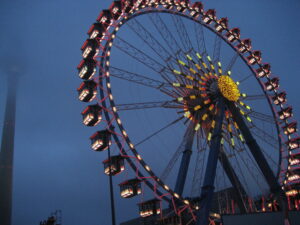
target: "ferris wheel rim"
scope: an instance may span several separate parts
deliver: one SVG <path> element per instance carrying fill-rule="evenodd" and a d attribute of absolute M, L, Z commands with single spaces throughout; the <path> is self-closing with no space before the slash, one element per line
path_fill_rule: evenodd
<path fill-rule="evenodd" d="M 184 17 L 193 21 L 203 26 L 208 29 L 212 32 L 220 37 L 225 42 L 235 51 L 248 67 L 251 70 L 252 74 L 256 79 L 260 85 L 262 90 L 263 91 L 265 96 L 268 101 L 271 110 L 274 118 L 278 119 L 277 118 L 276 116 L 274 117 L 275 113 L 274 108 L 273 110 L 272 104 L 269 98 L 269 96 L 264 88 L 262 83 L 261 82 L 255 75 L 256 74 L 254 69 L 249 65 L 248 64 L 244 56 L 229 42 L 225 39 L 225 37 L 220 34 L 213 29 L 213 28 L 199 20 L 197 20 L 185 14 L 175 11 L 163 9 L 153 9 L 149 10 L 145 11 L 132 14 L 121 20 L 122 22 L 121 26 L 119 26 L 119 28 L 131 19 L 135 18 L 135 17 L 150 13 L 165 13 L 178 15 Z M 280 172 L 280 163 L 278 163 L 277 180 Z M 279 152 L 279 158 L 281 162 L 282 155 L 280 150 Z M 277 133 L 279 132 L 279 127 L 277 123 L 276 125 Z M 109 101 L 113 102 L 113 105 L 115 105 L 114 100 L 109 99 Z M 110 80 L 108 76 L 105 78 L 108 79 L 108 83 L 110 83 Z M 279 139 L 279 146 L 281 146 L 281 139 Z M 113 45 L 106 50 L 110 51 Z M 162 187 L 166 184 L 158 184 Z M 117 33 L 113 31 L 111 34 L 112 35 Z M 105 71 L 109 71 L 108 68 L 105 68 Z M 130 142 L 127 142 L 128 146 L 130 145 Z M 105 59 L 109 59 L 109 56 L 105 58 Z M 155 175 L 158 179 L 160 181 L 159 177 Z M 114 112 L 115 117 L 116 116 L 116 112 Z M 180 199 L 183 200 L 184 198 Z M 136 154 L 138 154 L 137 151 Z M 144 169 L 147 171 L 145 168 Z"/>

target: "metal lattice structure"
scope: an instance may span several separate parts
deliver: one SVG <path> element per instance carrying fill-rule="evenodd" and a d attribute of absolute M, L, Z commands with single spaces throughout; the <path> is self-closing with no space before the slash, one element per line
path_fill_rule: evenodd
<path fill-rule="evenodd" d="M 122 198 L 130 198 L 150 191 L 154 197 L 146 201 L 142 198 L 139 204 L 140 215 L 145 218 L 153 218 L 160 224 L 199 224 L 218 223 L 221 214 L 275 211 L 299 210 L 300 156 L 300 138 L 297 133 L 297 124 L 292 118 L 292 107 L 286 104 L 286 92 L 279 90 L 279 78 L 272 75 L 270 64 L 262 62 L 261 52 L 252 50 L 251 39 L 241 39 L 240 28 L 229 28 L 227 18 L 217 18 L 215 9 L 204 10 L 202 2 L 195 2 L 171 0 L 124 0 L 113 2 L 109 9 L 102 11 L 88 32 L 89 37 L 81 48 L 83 59 L 78 66 L 79 76 L 84 80 L 78 89 L 80 100 L 84 102 L 96 101 L 82 112 L 84 125 L 93 127 L 99 124 L 103 128 L 91 136 L 92 149 L 96 151 L 108 150 L 109 156 L 104 162 L 105 173 L 111 177 L 123 173 L 128 165 L 133 169 L 132 178 L 119 184 Z M 150 149 L 149 144 L 154 139 L 170 143 L 163 146 L 169 149 L 166 161 L 157 162 L 153 159 L 155 154 L 163 154 L 156 149 L 150 154 L 144 151 Z M 150 134 L 141 138 L 141 134 L 149 132 L 152 127 Z M 135 112 L 134 119 L 130 116 L 129 112 Z M 139 128 L 148 121 L 147 127 Z M 174 130 L 180 133 L 177 137 Z M 189 194 L 187 188 L 192 189 Z M 93 76 L 98 72 L 99 76 Z"/>

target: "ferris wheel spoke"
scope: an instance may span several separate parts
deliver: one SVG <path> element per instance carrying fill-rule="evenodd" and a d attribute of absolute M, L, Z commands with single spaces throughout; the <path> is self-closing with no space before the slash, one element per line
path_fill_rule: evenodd
<path fill-rule="evenodd" d="M 178 51 L 175 46 L 179 46 L 176 40 L 170 31 L 167 26 L 162 19 L 159 14 L 149 14 L 149 16 L 150 20 L 155 27 L 158 32 L 164 40 L 168 47 L 172 52 L 175 55 L 177 55 Z"/>
<path fill-rule="evenodd" d="M 205 55 L 207 52 L 206 48 L 205 39 L 203 28 L 203 26 L 199 24 L 195 23 L 194 22 L 194 27 L 196 39 L 198 49 L 199 53 L 202 53 L 200 54 Z"/>
<path fill-rule="evenodd" d="M 238 58 L 239 54 L 238 52 L 235 52 L 230 61 L 225 71 L 226 75 L 228 72 L 229 71 L 231 71 L 236 62 L 237 58 Z"/>
<path fill-rule="evenodd" d="M 130 29 L 138 36 L 160 57 L 163 61 L 168 62 L 175 59 L 173 57 L 166 48 L 162 46 L 158 40 L 154 38 L 154 37 L 140 22 L 135 19 L 133 19 L 128 22 L 128 24 Z"/>
<path fill-rule="evenodd" d="M 248 113 L 246 114 L 253 118 L 255 118 L 259 120 L 273 124 L 277 122 L 274 118 L 273 116 L 258 112 L 257 112 L 253 110 L 252 110 Z"/>
<path fill-rule="evenodd" d="M 179 108 L 183 108 L 181 104 L 178 104 L 178 102 L 172 101 L 158 101 L 154 102 L 150 102 L 136 103 L 131 103 L 115 105 L 118 110 L 119 111 L 136 110 L 142 109 L 159 108 L 173 108 L 177 109 Z"/>
<path fill-rule="evenodd" d="M 242 78 L 239 82 L 240 84 L 244 82 L 250 78 L 251 77 L 253 77 L 253 73 L 250 74 Z"/>
<path fill-rule="evenodd" d="M 220 59 L 221 48 L 222 44 L 222 40 L 220 36 L 218 35 L 215 36 L 214 46 L 213 57 L 212 62 L 213 64 L 217 63 Z"/>
<path fill-rule="evenodd" d="M 182 20 L 182 18 L 175 15 L 171 15 L 173 22 L 173 23 L 175 26 L 177 32 L 179 36 L 180 41 L 183 47 L 183 49 L 185 54 L 189 52 L 193 49 L 193 46 L 190 39 L 184 23 Z"/>
<path fill-rule="evenodd" d="M 117 48 L 121 51 L 128 55 L 132 58 L 149 68 L 159 74 L 169 83 L 171 83 L 171 79 L 167 74 L 168 72 L 172 73 L 167 67 L 161 64 L 150 56 L 139 49 L 138 49 L 131 44 L 119 37 L 117 37 L 114 43 Z"/>
<path fill-rule="evenodd" d="M 259 94 L 261 95 L 248 95 L 243 99 L 246 100 L 252 101 L 257 100 L 265 100 L 266 98 L 267 97 L 263 94 Z"/>
<path fill-rule="evenodd" d="M 149 135 L 134 145 L 137 146 L 138 146 L 144 143 L 149 140 L 156 135 L 157 135 L 161 132 L 167 129 L 168 128 L 169 128 L 180 121 L 186 117 L 182 116 L 178 118 L 171 122 L 159 129 Z"/>
<path fill-rule="evenodd" d="M 171 91 L 173 90 L 172 85 L 168 84 L 168 83 L 153 79 L 143 75 L 131 72 L 115 67 L 111 66 L 110 68 L 110 72 L 111 76 L 121 79 L 131 82 L 148 87 L 160 90 L 162 92 L 172 97 L 177 96 Z"/>

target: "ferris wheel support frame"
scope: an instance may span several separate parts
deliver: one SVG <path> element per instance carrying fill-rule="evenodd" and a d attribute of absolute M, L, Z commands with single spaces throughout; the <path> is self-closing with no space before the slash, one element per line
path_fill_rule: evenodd
<path fill-rule="evenodd" d="M 223 97 L 219 97 L 218 110 L 216 118 L 216 126 L 213 131 L 212 139 L 209 152 L 208 159 L 209 162 L 206 167 L 204 180 L 200 197 L 201 201 L 200 209 L 197 214 L 197 218 L 199 218 L 197 221 L 197 225 L 207 225 L 209 220 L 209 214 L 213 197 L 215 186 L 214 188 L 214 183 L 216 174 L 217 164 L 221 145 L 222 133 L 222 127 L 225 111 L 225 105 Z"/>
<path fill-rule="evenodd" d="M 221 164 L 233 187 L 236 193 L 238 193 L 237 196 L 237 203 L 241 213 L 245 213 L 247 212 L 247 208 L 245 206 L 244 202 L 243 197 L 246 196 L 246 192 L 238 177 L 230 163 L 230 162 L 226 154 L 226 153 L 221 150 L 220 149 L 219 156 L 219 161 Z"/>
<path fill-rule="evenodd" d="M 194 126 L 192 123 L 188 126 L 187 131 L 187 137 L 185 137 L 186 139 L 185 148 L 182 155 L 182 158 L 178 174 L 174 191 L 180 195 L 182 195 L 186 179 L 192 153 L 192 149 L 194 138 L 194 134 L 195 134 L 194 130 Z"/>

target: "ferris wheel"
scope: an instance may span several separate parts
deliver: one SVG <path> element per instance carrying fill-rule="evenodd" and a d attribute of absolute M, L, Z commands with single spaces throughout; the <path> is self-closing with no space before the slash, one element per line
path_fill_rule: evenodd
<path fill-rule="evenodd" d="M 108 10 L 103 10 L 88 31 L 89 36 L 81 48 L 83 59 L 78 66 L 79 76 L 83 81 L 78 89 L 79 99 L 84 102 L 91 102 L 82 112 L 84 125 L 99 129 L 90 137 L 92 150 L 101 152 L 108 151 L 110 156 L 104 161 L 104 172 L 111 177 L 115 176 L 124 180 L 119 183 L 121 197 L 126 199 L 136 197 L 140 216 L 161 224 L 219 224 L 222 214 L 248 213 L 272 211 L 300 210 L 300 138 L 297 133 L 297 122 L 293 121 L 292 107 L 287 104 L 286 93 L 279 88 L 279 78 L 272 73 L 270 64 L 262 62 L 262 52 L 253 50 L 251 40 L 240 36 L 240 28 L 230 27 L 227 18 L 217 18 L 216 11 L 212 9 L 205 10 L 201 2 L 191 3 L 187 0 L 114 0 Z"/>

